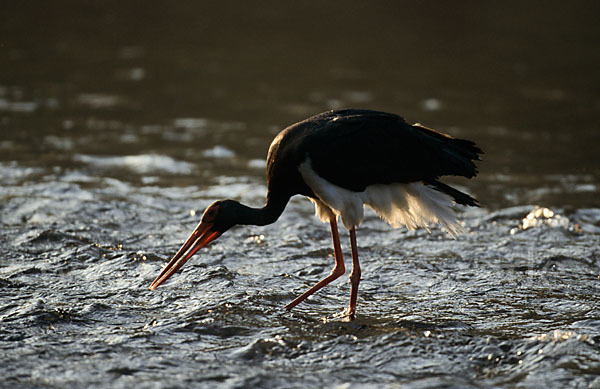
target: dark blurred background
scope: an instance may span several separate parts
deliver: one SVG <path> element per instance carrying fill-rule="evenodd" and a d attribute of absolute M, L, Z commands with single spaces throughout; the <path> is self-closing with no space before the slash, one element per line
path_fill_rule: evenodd
<path fill-rule="evenodd" d="M 159 185 L 212 184 L 214 175 L 251 176 L 261 183 L 264 172 L 245 163 L 264 158 L 272 136 L 286 125 L 330 108 L 358 107 L 389 111 L 456 136 L 475 140 L 485 151 L 480 177 L 467 185 L 490 208 L 529 203 L 551 206 L 597 207 L 600 172 L 600 49 L 600 4 L 596 1 L 514 1 L 282 2 L 26 1 L 3 2 L 0 22 L 0 163 L 47 169 L 80 169 L 82 156 L 165 155 L 195 164 L 191 173 L 160 178 Z M 219 145 L 233 152 L 234 158 L 207 159 L 203 152 Z M 116 178 L 135 180 L 116 171 Z"/>

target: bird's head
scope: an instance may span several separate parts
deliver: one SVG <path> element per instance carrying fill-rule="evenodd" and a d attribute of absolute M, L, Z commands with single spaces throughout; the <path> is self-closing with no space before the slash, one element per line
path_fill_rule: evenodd
<path fill-rule="evenodd" d="M 223 200 L 212 203 L 204 212 L 201 221 L 186 241 L 155 280 L 151 284 L 150 289 L 154 290 L 163 283 L 175 273 L 200 249 L 219 237 L 236 223 L 236 214 L 240 204 L 232 200 Z"/>

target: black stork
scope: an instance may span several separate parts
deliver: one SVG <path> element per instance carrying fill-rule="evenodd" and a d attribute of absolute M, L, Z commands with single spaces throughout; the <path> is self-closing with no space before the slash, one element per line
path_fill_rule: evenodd
<path fill-rule="evenodd" d="M 398 115 L 368 110 L 348 109 L 321 113 L 285 128 L 273 140 L 268 151 L 266 172 L 268 189 L 265 205 L 261 208 L 251 208 L 233 200 L 217 200 L 206 209 L 198 226 L 150 286 L 153 291 L 181 268 L 195 253 L 235 225 L 266 225 L 276 222 L 293 195 L 305 195 L 315 205 L 317 217 L 330 224 L 333 243 L 335 263 L 331 273 L 285 307 L 289 311 L 318 290 L 344 274 L 345 270 L 337 224 L 338 216 L 349 231 L 352 257 L 351 292 L 349 307 L 346 312 L 349 318 L 354 318 L 361 274 L 356 241 L 356 228 L 363 220 L 364 205 L 370 206 L 385 221 L 394 227 L 406 226 L 410 230 L 438 223 L 455 237 L 462 229 L 451 207 L 457 203 L 469 206 L 479 206 L 476 199 L 439 181 L 440 176 L 452 175 L 473 178 L 477 173 L 475 162 L 483 152 L 472 141 L 455 138 L 417 124 L 411 125 Z"/>

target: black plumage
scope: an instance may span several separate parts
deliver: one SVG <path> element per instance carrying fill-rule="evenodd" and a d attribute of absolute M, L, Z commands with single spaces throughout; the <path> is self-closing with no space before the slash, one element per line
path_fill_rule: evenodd
<path fill-rule="evenodd" d="M 267 176 L 269 192 L 314 196 L 297 172 L 297 167 L 309 157 L 313 168 L 318 175 L 337 186 L 357 192 L 364 191 L 367 186 L 377 184 L 406 183 L 421 181 L 453 197 L 459 204 L 476 205 L 477 201 L 471 197 L 438 181 L 441 176 L 450 175 L 472 178 L 478 173 L 474 163 L 482 152 L 472 141 L 455 138 L 420 125 L 410 125 L 399 115 L 367 110 L 347 109 L 322 113 L 290 126 L 285 129 L 276 137 L 271 145 L 267 160 Z"/>

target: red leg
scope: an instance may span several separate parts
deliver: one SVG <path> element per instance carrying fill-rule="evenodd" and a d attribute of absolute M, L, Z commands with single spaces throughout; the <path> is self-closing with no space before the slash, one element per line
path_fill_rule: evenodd
<path fill-rule="evenodd" d="M 350 236 L 352 257 L 353 265 L 352 270 L 350 275 L 351 287 L 351 294 L 350 301 L 348 309 L 348 315 L 352 320 L 355 315 L 357 299 L 358 289 L 359 284 L 361 276 L 361 271 L 359 262 L 358 255 L 356 240 L 356 232 L 354 226 L 350 231 Z"/>
<path fill-rule="evenodd" d="M 326 285 L 338 278 L 345 273 L 345 267 L 342 254 L 336 218 L 332 218 L 330 221 L 331 231 L 334 249 L 335 265 L 330 274 L 312 287 L 285 307 L 289 311 L 308 297 Z"/>

